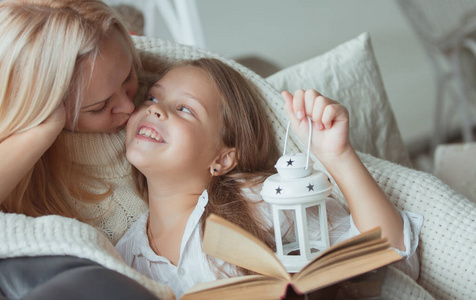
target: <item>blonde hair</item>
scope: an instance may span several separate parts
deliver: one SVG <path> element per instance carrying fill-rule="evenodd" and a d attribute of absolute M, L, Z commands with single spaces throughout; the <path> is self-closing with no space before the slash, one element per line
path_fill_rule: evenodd
<path fill-rule="evenodd" d="M 260 183 L 268 176 L 275 172 L 274 165 L 279 157 L 279 151 L 273 130 L 263 105 L 265 101 L 255 86 L 234 69 L 217 59 L 200 59 L 181 62 L 177 66 L 190 65 L 204 70 L 221 94 L 221 119 L 222 123 L 221 138 L 225 147 L 235 147 L 237 166 L 227 174 L 220 176 L 213 176 L 207 188 L 209 199 L 201 220 L 202 236 L 205 225 L 205 219 L 212 213 L 220 216 L 238 225 L 266 243 L 271 249 L 275 248 L 274 239 L 265 225 L 261 223 L 262 219 L 258 217 L 255 203 L 251 202 L 243 193 L 243 188 L 249 188 Z M 134 167 L 136 186 L 139 192 L 147 199 L 147 179 Z M 210 263 L 216 267 L 218 272 L 229 276 L 213 260 L 209 259 Z M 238 272 L 245 274 L 251 274 L 248 270 L 238 267 Z"/>
<path fill-rule="evenodd" d="M 0 143 L 13 134 L 22 132 L 39 125 L 63 102 L 67 108 L 75 111 L 74 123 L 77 121 L 83 95 L 87 88 L 86 75 L 88 58 L 95 59 L 100 50 L 102 43 L 113 30 L 117 30 L 129 46 L 137 68 L 140 64 L 135 48 L 127 31 L 110 7 L 98 0 L 5 0 L 0 3 L 0 35 L 3 39 L 0 48 Z M 95 195 L 85 191 L 83 184 L 91 186 L 91 177 L 80 181 L 59 138 L 21 181 L 0 207 L 2 211 L 26 214 L 32 216 L 55 214 L 71 217 L 78 217 L 76 212 L 66 202 L 66 197 L 71 196 L 86 201 L 95 201 L 104 196 Z"/>

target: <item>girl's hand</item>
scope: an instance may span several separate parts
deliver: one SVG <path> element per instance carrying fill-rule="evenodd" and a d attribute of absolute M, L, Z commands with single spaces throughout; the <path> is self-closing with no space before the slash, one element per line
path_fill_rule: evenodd
<path fill-rule="evenodd" d="M 298 90 L 293 94 L 283 90 L 282 95 L 285 101 L 285 110 L 293 128 L 303 143 L 307 145 L 309 126 L 307 117 L 310 117 L 312 121 L 312 133 L 311 150 L 323 164 L 327 160 L 338 158 L 352 148 L 349 139 L 349 117 L 347 109 L 337 102 L 323 96 L 314 90 Z"/>

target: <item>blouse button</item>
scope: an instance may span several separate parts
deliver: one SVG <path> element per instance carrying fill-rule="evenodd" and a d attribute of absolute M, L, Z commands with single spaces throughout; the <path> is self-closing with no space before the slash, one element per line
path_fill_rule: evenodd
<path fill-rule="evenodd" d="M 178 274 L 181 276 L 185 275 L 185 270 L 183 268 L 179 268 L 178 270 Z"/>

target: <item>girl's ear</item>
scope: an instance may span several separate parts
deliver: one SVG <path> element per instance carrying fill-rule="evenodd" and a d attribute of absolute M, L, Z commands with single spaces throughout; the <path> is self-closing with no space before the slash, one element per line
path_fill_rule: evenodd
<path fill-rule="evenodd" d="M 210 169 L 211 175 L 214 176 L 219 176 L 224 175 L 231 171 L 236 165 L 237 164 L 236 159 L 236 153 L 235 148 L 225 148 L 221 153 L 216 159 L 212 165 Z"/>

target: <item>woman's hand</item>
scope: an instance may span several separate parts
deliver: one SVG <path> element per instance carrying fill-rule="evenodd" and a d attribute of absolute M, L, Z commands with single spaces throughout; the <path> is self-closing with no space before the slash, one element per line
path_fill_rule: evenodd
<path fill-rule="evenodd" d="M 41 157 L 45 152 L 54 142 L 63 128 L 65 123 L 66 116 L 64 104 L 60 104 L 56 110 L 43 122 L 37 126 L 23 132 L 14 134 L 4 140 L 0 144 L 0 157 L 3 157 L 0 161 L 0 204 L 6 199 L 20 181 Z"/>
<path fill-rule="evenodd" d="M 299 137 L 306 145 L 307 141 L 309 128 L 307 116 L 312 119 L 312 135 L 311 150 L 323 164 L 327 160 L 338 158 L 347 152 L 352 149 L 349 139 L 349 114 L 345 107 L 337 102 L 323 96 L 315 90 L 298 90 L 293 94 L 283 90 L 282 95 L 285 101 L 285 110 L 293 128 Z"/>
<path fill-rule="evenodd" d="M 49 130 L 53 138 L 53 142 L 55 140 L 57 136 L 61 131 L 64 127 L 66 120 L 66 112 L 64 103 L 61 103 L 52 113 L 49 117 L 38 126 L 48 130 Z"/>

